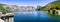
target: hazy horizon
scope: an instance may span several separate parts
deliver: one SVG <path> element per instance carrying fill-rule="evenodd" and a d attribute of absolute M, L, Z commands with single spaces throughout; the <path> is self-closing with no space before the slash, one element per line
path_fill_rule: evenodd
<path fill-rule="evenodd" d="M 13 5 L 24 6 L 38 6 L 36 5 L 44 6 L 51 2 L 55 1 L 56 0 L 0 0 L 0 3 L 4 4 Z"/>

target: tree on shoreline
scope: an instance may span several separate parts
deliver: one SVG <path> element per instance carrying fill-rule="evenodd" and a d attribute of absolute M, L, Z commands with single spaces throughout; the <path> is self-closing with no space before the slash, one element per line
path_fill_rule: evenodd
<path fill-rule="evenodd" d="M 0 11 L 5 10 L 5 8 L 3 8 L 4 4 L 0 4 Z"/>
<path fill-rule="evenodd" d="M 60 1 L 56 1 L 52 2 L 46 5 L 45 8 L 47 10 L 53 10 L 57 9 L 55 10 L 60 10 Z"/>

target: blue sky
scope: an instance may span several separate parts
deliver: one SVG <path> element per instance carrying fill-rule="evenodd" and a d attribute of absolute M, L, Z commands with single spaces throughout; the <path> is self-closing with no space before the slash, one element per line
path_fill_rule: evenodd
<path fill-rule="evenodd" d="M 0 0 L 0 3 L 4 4 L 13 5 L 24 6 L 37 6 L 38 5 L 43 6 L 51 2 L 56 1 L 54 0 Z"/>

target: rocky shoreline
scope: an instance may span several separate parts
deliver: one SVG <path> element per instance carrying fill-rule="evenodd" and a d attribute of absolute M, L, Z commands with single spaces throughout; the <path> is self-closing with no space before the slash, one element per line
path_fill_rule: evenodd
<path fill-rule="evenodd" d="M 14 13 L 11 12 L 11 13 L 2 14 L 2 12 L 0 12 L 0 19 L 4 21 L 4 22 L 14 22 L 10 20 L 13 20 L 14 16 Z M 9 21 L 7 21 L 7 20 L 8 20 Z"/>

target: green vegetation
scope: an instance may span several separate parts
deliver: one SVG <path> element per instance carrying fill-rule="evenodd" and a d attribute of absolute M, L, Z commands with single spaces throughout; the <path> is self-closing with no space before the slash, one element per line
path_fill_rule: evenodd
<path fill-rule="evenodd" d="M 0 10 L 4 10 L 5 9 L 1 6 L 0 5 Z"/>
<path fill-rule="evenodd" d="M 5 9 L 3 6 L 7 6 L 3 4 L 0 4 L 0 12 L 1 10 L 3 14 L 9 13 L 8 12 L 8 10 L 6 10 L 10 8 Z"/>
<path fill-rule="evenodd" d="M 42 6 L 42 10 L 60 10 L 60 1 L 54 1 L 56 2 L 52 2 L 43 7 Z"/>
<path fill-rule="evenodd" d="M 0 4 L 0 11 L 2 10 L 6 10 L 3 8 L 4 4 Z"/>
<path fill-rule="evenodd" d="M 48 10 L 60 10 L 60 1 L 56 1 L 54 2 L 53 2 L 47 5 L 46 8 Z"/>

